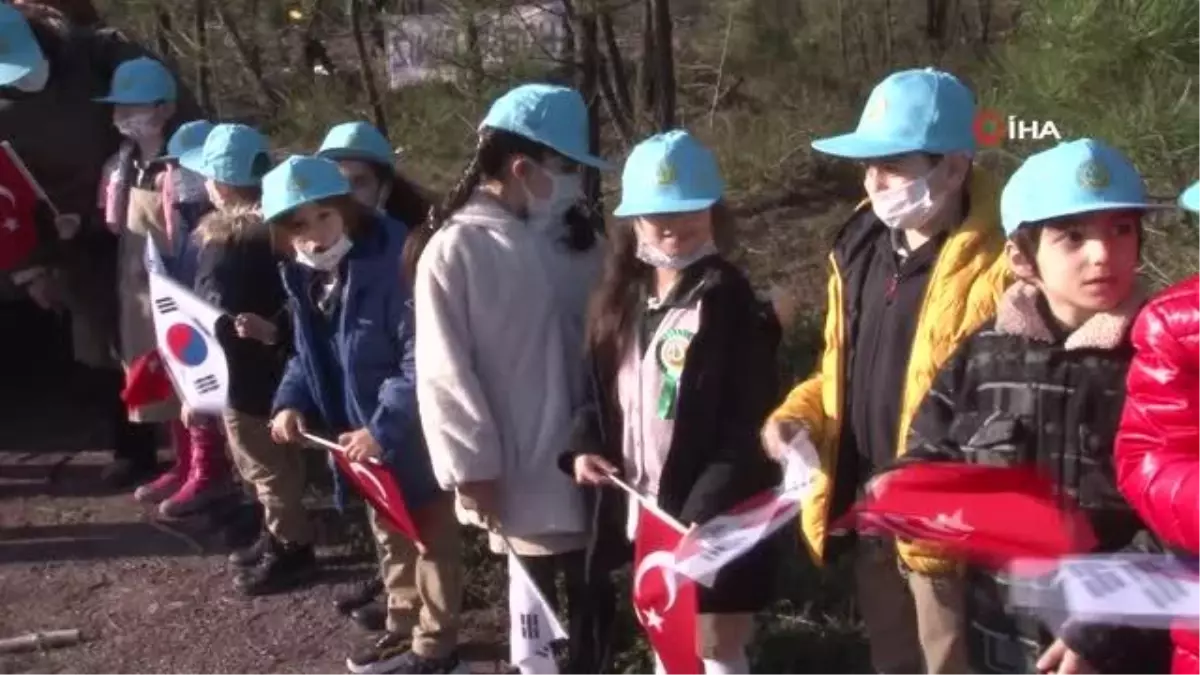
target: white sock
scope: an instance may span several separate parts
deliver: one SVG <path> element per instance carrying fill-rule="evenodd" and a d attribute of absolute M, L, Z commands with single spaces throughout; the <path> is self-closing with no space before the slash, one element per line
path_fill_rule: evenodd
<path fill-rule="evenodd" d="M 750 673 L 748 661 L 744 651 L 739 657 L 729 660 L 703 659 L 704 671 L 706 675 L 742 675 Z"/>

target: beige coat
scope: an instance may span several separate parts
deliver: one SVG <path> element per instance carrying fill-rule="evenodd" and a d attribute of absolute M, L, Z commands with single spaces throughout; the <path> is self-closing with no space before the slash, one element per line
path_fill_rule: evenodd
<path fill-rule="evenodd" d="M 161 198 L 160 193 L 144 189 L 130 188 L 128 220 L 118 235 L 119 359 L 127 373 L 132 361 L 156 347 L 156 339 L 151 310 L 148 273 L 145 266 L 146 238 L 153 238 L 161 251 L 167 249 Z M 180 418 L 180 403 L 175 396 L 170 401 L 143 407 L 130 411 L 130 420 L 136 422 L 164 422 Z"/>

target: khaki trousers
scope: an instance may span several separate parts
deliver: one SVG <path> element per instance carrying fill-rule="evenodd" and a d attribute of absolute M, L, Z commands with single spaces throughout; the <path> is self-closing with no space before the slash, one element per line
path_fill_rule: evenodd
<path fill-rule="evenodd" d="M 724 613 L 720 614 L 700 613 L 697 618 L 697 636 L 698 654 L 702 659 L 730 661 L 746 658 L 746 651 L 753 637 L 754 631 L 754 615 L 750 613 Z"/>
<path fill-rule="evenodd" d="M 313 541 L 313 529 L 303 502 L 306 477 L 304 453 L 298 447 L 277 444 L 272 440 L 266 419 L 227 409 L 223 414 L 227 438 L 233 460 L 243 480 L 252 485 L 263 509 L 266 528 L 276 539 L 289 544 L 307 545 Z"/>
<path fill-rule="evenodd" d="M 902 569 L 894 544 L 861 539 L 856 550 L 855 571 L 858 606 L 866 626 L 873 668 L 880 673 L 968 673 L 965 610 L 965 584 L 960 576 L 931 577 Z"/>
<path fill-rule="evenodd" d="M 369 518 L 380 556 L 381 571 L 388 600 L 387 628 L 391 632 L 412 631 L 412 650 L 424 658 L 443 658 L 451 654 L 457 646 L 463 590 L 463 576 L 461 537 L 454 511 L 454 497 L 447 492 L 413 516 L 421 532 L 426 551 L 422 554 L 413 542 L 386 523 L 373 508 L 368 507 Z"/>

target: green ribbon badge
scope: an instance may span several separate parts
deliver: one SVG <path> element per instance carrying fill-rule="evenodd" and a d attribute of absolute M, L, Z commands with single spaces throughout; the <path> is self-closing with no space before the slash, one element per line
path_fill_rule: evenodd
<path fill-rule="evenodd" d="M 695 334 L 693 331 L 681 329 L 671 329 L 664 334 L 658 346 L 658 360 L 663 378 L 657 409 L 659 419 L 669 420 L 674 418 L 674 412 L 679 383 L 683 370 L 688 347 Z"/>

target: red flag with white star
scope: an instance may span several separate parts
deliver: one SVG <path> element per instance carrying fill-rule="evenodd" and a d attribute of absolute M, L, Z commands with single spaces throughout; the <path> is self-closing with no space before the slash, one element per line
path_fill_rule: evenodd
<path fill-rule="evenodd" d="M 41 191 L 11 146 L 6 142 L 0 145 L 0 270 L 11 270 L 20 267 L 34 250 L 38 240 L 35 214 Z"/>
<path fill-rule="evenodd" d="M 122 400 L 130 410 L 170 400 L 174 396 L 175 392 L 160 353 L 156 348 L 132 360 L 126 374 L 126 383 L 121 395 Z"/>
<path fill-rule="evenodd" d="M 638 508 L 638 521 L 635 542 L 635 567 L 633 601 L 635 613 L 664 668 L 667 673 L 703 673 L 703 664 L 697 655 L 696 642 L 698 605 L 696 583 L 674 570 L 676 563 L 674 551 L 684 536 L 652 512 L 631 504 L 631 508 Z"/>

